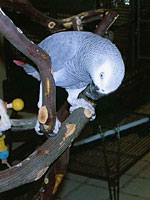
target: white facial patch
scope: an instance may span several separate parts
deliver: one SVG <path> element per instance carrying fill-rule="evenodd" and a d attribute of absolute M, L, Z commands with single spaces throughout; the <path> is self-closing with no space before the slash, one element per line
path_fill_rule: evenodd
<path fill-rule="evenodd" d="M 108 84 L 112 75 L 112 69 L 109 63 L 106 62 L 106 63 L 102 65 L 101 70 L 102 72 L 103 70 L 104 76 L 102 80 L 101 78 L 102 82 L 102 87 L 105 87 L 103 88 L 107 87 Z"/>
<path fill-rule="evenodd" d="M 104 63 L 98 67 L 96 67 L 96 70 L 93 70 L 93 78 L 92 76 L 94 84 L 99 88 L 99 92 L 102 93 L 106 94 L 110 92 L 108 86 L 110 84 L 110 80 L 112 75 L 112 69 L 110 64 L 108 61 Z"/>

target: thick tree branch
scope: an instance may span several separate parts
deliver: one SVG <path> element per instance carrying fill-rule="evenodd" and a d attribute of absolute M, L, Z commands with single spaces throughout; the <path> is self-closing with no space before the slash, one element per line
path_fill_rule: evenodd
<path fill-rule="evenodd" d="M 43 105 L 41 109 L 44 107 L 45 109 L 43 113 L 42 111 L 42 116 L 45 117 L 44 125 L 46 128 L 45 132 L 47 132 L 51 130 L 55 121 L 55 85 L 54 80 L 52 74 L 50 56 L 43 50 L 36 45 L 31 41 L 25 37 L 21 30 L 15 26 L 11 20 L 6 16 L 2 10 L 0 10 L 0 31 L 4 37 L 5 37 L 18 49 L 24 54 L 32 60 L 37 66 L 40 72 L 41 79 L 43 88 Z M 41 112 L 39 112 L 39 119 L 41 119 Z"/>
<path fill-rule="evenodd" d="M 45 28 L 49 30 L 50 31 L 55 32 L 56 28 L 58 30 L 63 30 L 63 23 L 60 21 L 52 18 L 45 15 L 41 12 L 34 8 L 31 3 L 27 0 L 13 0 L 15 1 L 7 0 L 0 0 L 0 6 L 3 8 L 8 8 L 12 10 L 20 12 L 27 16 L 31 18 L 32 21 L 36 22 L 41 25 Z"/>
<path fill-rule="evenodd" d="M 95 30 L 94 33 L 100 35 L 100 36 L 104 36 L 104 34 L 114 22 L 115 22 L 119 15 L 114 11 L 110 10 L 111 11 L 107 12 L 105 16 Z"/>
<path fill-rule="evenodd" d="M 97 20 L 101 20 L 105 15 L 106 12 L 108 15 L 109 10 L 107 9 L 100 9 L 88 11 L 83 12 L 73 16 L 60 20 L 55 19 L 51 17 L 47 16 L 32 6 L 32 4 L 27 0 L 0 0 L 0 6 L 3 8 L 8 8 L 15 11 L 22 13 L 27 16 L 30 17 L 31 20 L 39 24 L 45 28 L 45 29 L 50 31 L 52 33 L 69 29 L 73 27 L 74 19 L 74 18 L 78 18 L 81 19 L 82 24 L 84 24 Z"/>
<path fill-rule="evenodd" d="M 26 159 L 18 165 L 6 170 L 0 172 L 0 192 L 6 191 L 27 183 L 38 180 L 47 170 L 52 163 L 62 154 L 79 134 L 91 116 L 90 112 L 82 108 L 73 112 L 68 118 L 62 125 L 57 137 L 51 137 Z M 41 49 L 26 38 L 23 34 L 3 12 L 4 11 L 0 10 L 0 31 L 3 35 L 5 37 L 17 48 L 23 53 L 27 56 L 38 66 L 43 84 L 45 87 L 43 88 L 44 104 L 45 107 L 48 111 L 49 117 L 54 118 L 54 86 L 54 81 L 51 74 L 50 59 L 49 55 Z"/>
<path fill-rule="evenodd" d="M 52 163 L 68 148 L 74 140 L 79 134 L 87 123 L 89 122 L 89 118 L 91 117 L 91 113 L 87 110 L 82 108 L 76 110 L 63 122 L 60 130 L 57 136 L 58 137 L 51 137 L 27 158 L 23 161 L 17 165 L 7 170 L 1 171 L 0 174 L 0 192 L 3 192 L 14 188 L 24 184 L 27 183 L 35 181 L 41 178 L 47 170 Z"/>
<path fill-rule="evenodd" d="M 77 137 L 84 127 L 89 121 L 91 114 L 88 110 L 81 108 L 74 111 L 63 123 L 57 137 L 51 137 L 35 151 L 31 155 L 18 165 L 6 170 L 0 172 L 0 193 L 14 188 L 27 183 L 38 180 L 47 170 L 52 163 L 68 148 L 76 137 Z M 44 104 L 42 110 L 46 109 L 46 114 L 48 109 L 48 118 L 46 122 L 49 126 L 53 120 L 55 115 L 54 94 L 55 93 L 54 86 L 54 81 L 51 74 L 50 59 L 46 52 L 41 49 L 35 45 L 24 36 L 19 29 L 17 29 L 13 23 L 9 21 L 9 18 L 0 10 L 0 32 L 17 48 L 34 62 L 38 66 L 43 84 Z M 92 20 L 91 19 L 92 14 L 95 18 L 95 13 L 89 12 L 85 12 L 81 14 L 88 20 Z M 72 18 L 68 18 L 62 21 L 66 24 L 67 29 L 72 23 Z M 51 121 L 48 119 L 51 117 Z M 102 25 L 99 29 L 101 30 Z M 52 113 L 52 115 L 49 114 Z M 65 114 L 68 115 L 68 113 Z"/>

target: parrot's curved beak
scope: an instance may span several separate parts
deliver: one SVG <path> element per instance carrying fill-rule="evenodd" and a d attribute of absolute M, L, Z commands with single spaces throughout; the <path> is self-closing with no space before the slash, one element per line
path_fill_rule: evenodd
<path fill-rule="evenodd" d="M 103 94 L 97 91 L 100 89 L 92 82 L 90 85 L 90 89 L 89 87 L 90 91 L 88 92 L 86 92 L 86 96 L 91 99 L 93 100 L 97 100 L 103 97 L 104 96 L 106 95 L 104 94 Z"/>

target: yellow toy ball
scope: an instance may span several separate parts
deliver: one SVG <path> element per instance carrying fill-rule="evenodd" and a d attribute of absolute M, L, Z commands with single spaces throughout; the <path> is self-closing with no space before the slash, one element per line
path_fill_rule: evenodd
<path fill-rule="evenodd" d="M 16 99 L 14 99 L 12 103 L 12 108 L 16 111 L 21 111 L 24 107 L 24 103 L 22 99 L 18 98 Z"/>

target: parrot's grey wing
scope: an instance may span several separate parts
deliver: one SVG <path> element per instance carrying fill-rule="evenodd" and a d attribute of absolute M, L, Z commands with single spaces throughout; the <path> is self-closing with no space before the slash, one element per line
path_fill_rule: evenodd
<path fill-rule="evenodd" d="M 75 55 L 77 50 L 78 50 L 78 44 L 76 36 L 70 32 L 62 32 L 60 33 L 54 34 L 50 36 L 45 39 L 40 43 L 39 42 L 39 46 L 43 49 L 48 52 L 51 57 L 53 72 L 55 72 L 60 70 L 65 66 L 63 66 L 65 62 L 67 62 Z"/>

